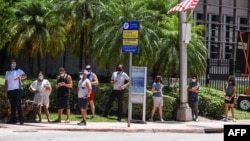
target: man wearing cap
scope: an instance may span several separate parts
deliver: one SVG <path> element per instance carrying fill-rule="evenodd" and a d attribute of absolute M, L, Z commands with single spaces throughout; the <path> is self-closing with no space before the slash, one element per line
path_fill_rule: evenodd
<path fill-rule="evenodd" d="M 68 74 L 66 72 L 64 68 L 59 68 L 59 76 L 57 76 L 57 82 L 56 86 L 57 90 L 57 103 L 58 115 L 58 119 L 53 122 L 61 122 L 62 112 L 63 114 L 63 109 L 66 109 L 66 118 L 65 123 L 69 123 L 70 121 L 70 101 L 69 103 L 70 95 L 70 89 L 72 88 L 73 84 L 71 76 Z"/>
<path fill-rule="evenodd" d="M 27 78 L 27 76 L 24 72 L 24 71 L 16 67 L 16 62 L 13 58 L 10 62 L 10 65 L 7 71 L 6 70 L 5 78 L 4 93 L 5 97 L 8 97 L 11 107 L 11 117 L 10 121 L 6 122 L 9 124 L 16 124 L 16 108 L 18 112 L 18 116 L 20 124 L 21 125 L 25 124 L 24 123 L 22 107 L 21 103 L 22 99 L 23 91 L 21 79 L 22 80 Z"/>
<path fill-rule="evenodd" d="M 126 88 L 129 84 L 129 75 L 128 77 L 127 73 L 123 72 L 124 68 L 125 67 L 121 64 L 119 65 L 118 65 L 116 70 L 117 71 L 113 72 L 111 79 L 111 84 L 113 84 L 113 88 L 112 92 L 109 97 L 109 99 L 106 105 L 104 115 L 102 115 L 106 117 L 108 114 L 113 102 L 116 97 L 118 101 L 118 107 L 117 116 L 118 116 L 117 120 L 120 121 L 121 121 L 122 115 L 123 102 L 124 88 Z"/>
<path fill-rule="evenodd" d="M 99 82 L 97 75 L 93 72 L 92 73 L 92 69 L 90 65 L 87 65 L 85 68 L 85 70 L 89 72 L 89 75 L 88 73 L 87 77 L 90 81 L 92 86 L 92 90 L 89 98 L 89 102 L 91 111 L 92 114 L 91 119 L 94 118 L 95 112 L 94 98 L 94 94 L 95 86 L 96 86 L 100 83 Z"/>
<path fill-rule="evenodd" d="M 86 70 L 82 70 L 84 71 L 80 72 L 80 79 L 78 83 L 77 91 L 78 95 L 78 106 L 81 112 L 82 120 L 82 121 L 76 124 L 81 125 L 87 126 L 86 125 L 86 119 L 87 111 L 86 113 L 88 102 L 88 100 L 91 94 L 92 90 L 91 83 L 89 79 L 87 79 L 87 75 L 90 73 Z"/>

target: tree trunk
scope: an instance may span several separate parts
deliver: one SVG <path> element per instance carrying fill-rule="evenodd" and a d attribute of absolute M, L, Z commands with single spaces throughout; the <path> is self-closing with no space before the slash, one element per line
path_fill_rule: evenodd
<path fill-rule="evenodd" d="M 37 69 L 36 76 L 40 70 L 41 72 L 41 57 L 40 53 L 38 53 L 37 58 Z"/>
<path fill-rule="evenodd" d="M 48 71 L 48 55 L 46 53 L 45 58 L 45 72 L 44 72 L 47 77 L 48 73 L 47 75 Z"/>
<path fill-rule="evenodd" d="M 80 40 L 80 46 L 79 51 L 80 49 L 79 60 L 79 70 L 82 70 L 84 68 L 82 67 L 83 61 L 83 56 L 84 42 L 85 38 L 84 33 L 84 29 L 81 33 L 81 34 L 80 38 L 83 40 Z"/>

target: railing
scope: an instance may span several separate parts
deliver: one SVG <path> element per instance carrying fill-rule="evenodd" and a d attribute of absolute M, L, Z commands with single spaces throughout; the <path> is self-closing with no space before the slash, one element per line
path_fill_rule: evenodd
<path fill-rule="evenodd" d="M 247 87 L 250 86 L 250 76 L 248 75 L 247 75 L 244 77 L 240 74 L 235 71 L 234 65 L 234 61 L 231 59 L 208 59 L 207 62 L 207 66 L 206 75 L 203 76 L 198 78 L 199 83 L 200 81 L 201 86 L 209 87 L 214 89 L 223 91 L 224 86 L 227 81 L 229 76 L 231 75 L 235 76 L 236 84 L 237 88 L 236 95 L 243 94 L 245 94 Z M 179 78 L 168 78 L 164 79 L 164 84 L 169 85 L 169 84 L 174 85 L 179 85 Z M 190 79 L 189 77 L 188 81 L 188 83 Z"/>

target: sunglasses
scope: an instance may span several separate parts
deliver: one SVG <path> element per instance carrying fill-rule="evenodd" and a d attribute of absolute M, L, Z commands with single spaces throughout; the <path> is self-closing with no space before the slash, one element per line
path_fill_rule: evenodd
<path fill-rule="evenodd" d="M 87 70 L 91 70 L 91 68 L 84 68 Z"/>

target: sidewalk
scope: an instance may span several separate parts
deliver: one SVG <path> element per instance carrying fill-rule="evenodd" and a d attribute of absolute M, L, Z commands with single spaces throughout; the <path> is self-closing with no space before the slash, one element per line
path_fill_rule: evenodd
<path fill-rule="evenodd" d="M 144 124 L 136 123 L 130 123 L 130 124 L 129 128 L 127 122 L 87 122 L 87 126 L 81 126 L 77 125 L 77 121 L 72 121 L 69 123 L 46 123 L 48 122 L 44 121 L 41 123 L 24 123 L 24 125 L 14 124 L 16 125 L 0 123 L 0 132 L 4 130 L 19 131 L 23 131 L 27 132 L 30 131 L 49 130 L 53 130 L 58 131 L 56 130 L 65 131 L 80 131 L 103 132 L 151 132 L 155 133 L 160 132 L 165 132 L 188 133 L 223 133 L 223 129 L 225 124 L 237 124 L 250 125 L 250 119 L 248 120 L 239 120 L 235 122 L 230 121 L 226 122 L 218 120 L 210 120 L 203 118 L 198 122 L 191 121 L 187 122 L 174 121 L 156 122 L 148 122 Z"/>

